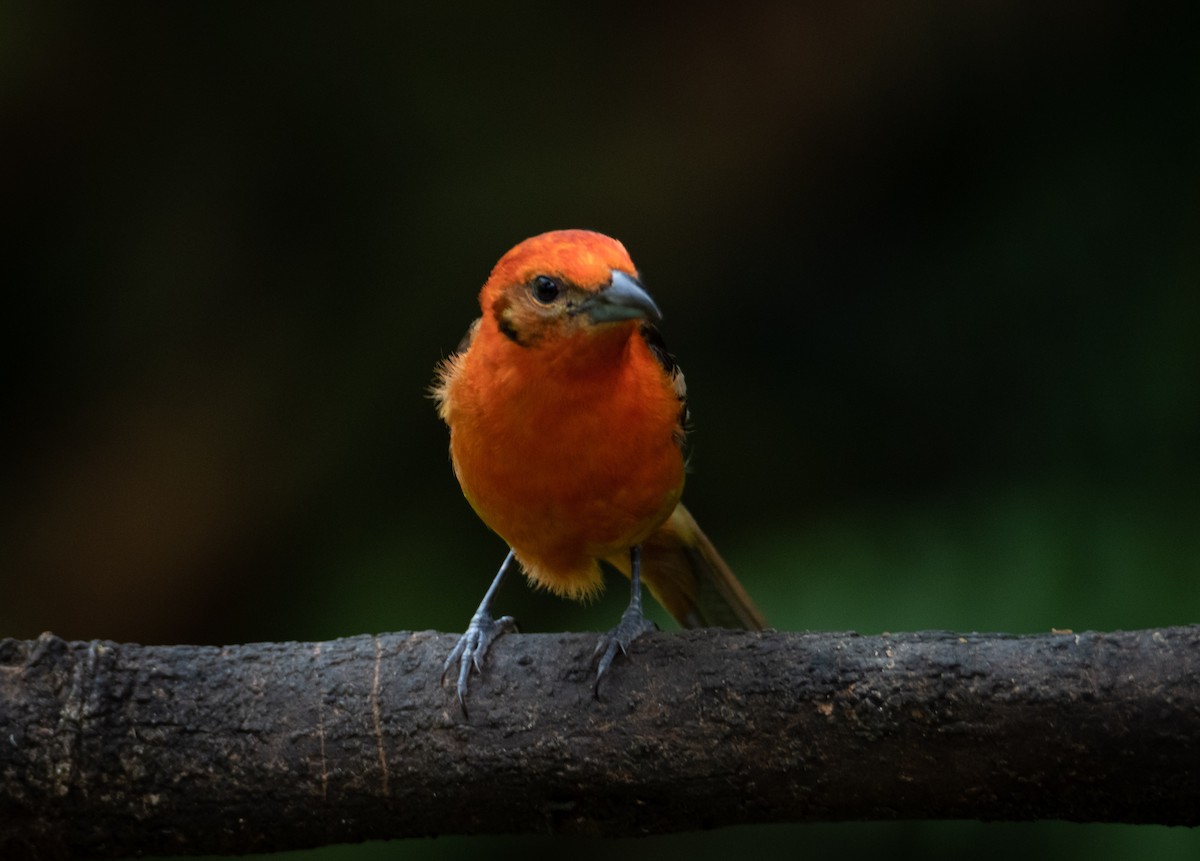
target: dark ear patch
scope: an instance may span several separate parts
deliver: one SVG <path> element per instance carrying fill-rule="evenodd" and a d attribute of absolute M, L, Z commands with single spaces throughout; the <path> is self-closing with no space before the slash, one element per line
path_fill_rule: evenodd
<path fill-rule="evenodd" d="M 525 346 L 520 339 L 518 332 L 506 315 L 501 314 L 497 316 L 497 324 L 501 333 L 520 346 Z"/>
<path fill-rule="evenodd" d="M 500 296 L 492 305 L 492 314 L 497 324 L 499 331 L 513 342 L 521 346 L 527 346 L 520 340 L 520 334 L 510 318 L 509 312 L 509 302 L 507 296 Z"/>

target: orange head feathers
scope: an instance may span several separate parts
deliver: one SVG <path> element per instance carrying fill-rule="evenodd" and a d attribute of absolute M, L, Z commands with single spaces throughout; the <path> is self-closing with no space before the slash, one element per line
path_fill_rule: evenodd
<path fill-rule="evenodd" d="M 576 335 L 592 330 L 595 324 L 647 318 L 661 319 L 657 306 L 637 281 L 637 272 L 623 244 L 602 234 L 582 230 L 567 230 L 545 233 L 522 242 L 500 258 L 480 293 L 480 303 L 485 321 L 490 317 L 500 332 L 519 345 L 528 346 L 547 337 Z"/>

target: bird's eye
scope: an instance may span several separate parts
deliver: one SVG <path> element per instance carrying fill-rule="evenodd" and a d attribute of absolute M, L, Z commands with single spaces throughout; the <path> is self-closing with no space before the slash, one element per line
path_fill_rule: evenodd
<path fill-rule="evenodd" d="M 559 297 L 562 289 L 560 283 L 553 278 L 543 275 L 539 275 L 533 279 L 532 286 L 532 291 L 535 299 L 542 304 L 549 304 Z"/>

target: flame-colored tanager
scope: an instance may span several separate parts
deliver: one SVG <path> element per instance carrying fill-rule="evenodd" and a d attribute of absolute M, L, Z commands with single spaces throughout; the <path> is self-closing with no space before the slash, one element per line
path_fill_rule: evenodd
<path fill-rule="evenodd" d="M 618 652 L 653 626 L 641 612 L 641 581 L 679 623 L 689 628 L 709 625 L 762 629 L 764 618 L 680 501 L 685 479 L 684 444 L 687 420 L 684 377 L 653 324 L 662 317 L 621 242 L 584 230 L 562 230 L 528 238 L 501 257 L 479 294 L 482 316 L 472 324 L 458 351 L 439 366 L 434 391 L 440 415 L 449 426 L 452 463 L 463 492 L 476 512 L 512 548 L 465 632 L 446 662 L 446 671 L 458 661 L 458 697 L 464 703 L 470 667 L 480 670 L 493 639 L 514 627 L 511 617 L 493 618 L 492 603 L 501 583 L 516 561 L 532 583 L 569 598 L 584 599 L 602 588 L 601 560 L 631 577 L 631 601 L 617 626 L 599 640 L 596 684 Z"/>

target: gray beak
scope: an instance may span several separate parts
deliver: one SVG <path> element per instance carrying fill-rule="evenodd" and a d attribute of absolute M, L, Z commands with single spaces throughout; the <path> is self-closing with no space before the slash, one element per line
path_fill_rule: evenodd
<path fill-rule="evenodd" d="M 594 323 L 611 322 L 643 318 L 655 321 L 662 320 L 662 315 L 655 303 L 637 279 L 619 270 L 613 270 L 610 284 L 587 301 L 582 309 Z"/>

